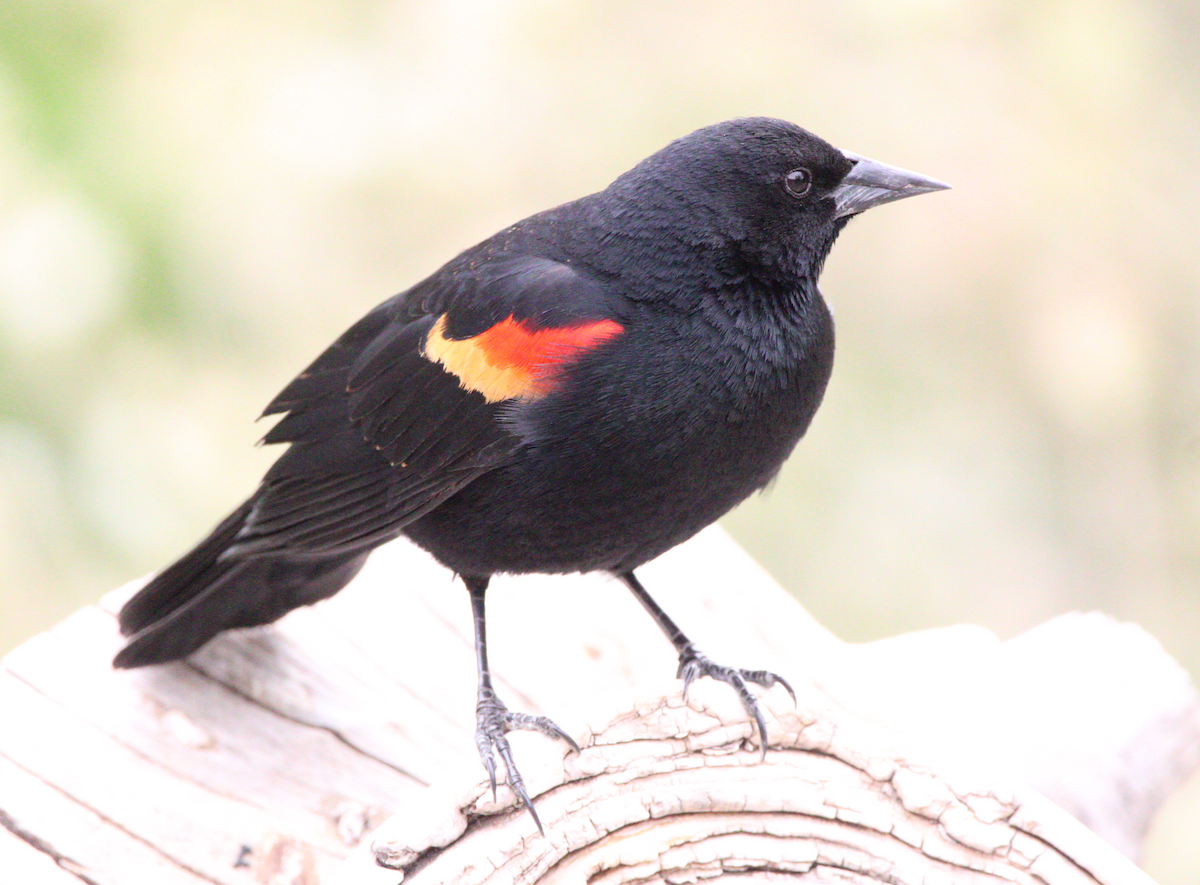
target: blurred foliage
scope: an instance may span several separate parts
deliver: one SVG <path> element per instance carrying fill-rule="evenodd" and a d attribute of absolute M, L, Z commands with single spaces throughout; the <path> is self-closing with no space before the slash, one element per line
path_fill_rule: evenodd
<path fill-rule="evenodd" d="M 110 588 L 168 563 L 251 489 L 273 454 L 256 448 L 253 416 L 317 351 L 368 308 L 511 220 L 593 190 L 673 137 L 722 118 L 761 113 L 793 119 L 845 148 L 952 181 L 955 191 L 875 211 L 851 225 L 832 255 L 822 284 L 839 320 L 839 360 L 823 411 L 770 494 L 747 503 L 725 523 L 823 622 L 850 640 L 969 620 L 1009 635 L 1069 608 L 1099 608 L 1145 625 L 1196 675 L 1200 670 L 1200 262 L 1196 247 L 1200 216 L 1200 6 L 1194 3 L 1060 0 L 997 5 L 976 0 L 868 0 L 822 5 L 769 0 L 745 3 L 303 0 L 190 3 L 166 0 L 10 0 L 0 7 L 0 566 L 0 652 Z M 1151 869 L 1164 883 L 1189 881 L 1200 801 L 1195 790 L 1177 802 L 1152 846 Z"/>

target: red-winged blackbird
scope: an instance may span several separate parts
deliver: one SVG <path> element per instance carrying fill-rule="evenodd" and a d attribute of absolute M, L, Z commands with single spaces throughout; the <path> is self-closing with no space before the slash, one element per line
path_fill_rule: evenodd
<path fill-rule="evenodd" d="M 131 637 L 113 663 L 130 668 L 182 658 L 225 629 L 266 624 L 294 608 L 332 596 L 352 578 L 373 548 L 404 533 L 463 578 L 472 602 L 479 676 L 476 741 L 495 790 L 494 749 L 505 762 L 509 784 L 533 812 L 505 736 L 512 729 L 532 729 L 575 743 L 549 719 L 510 712 L 496 696 L 489 677 L 484 629 L 484 592 L 493 573 L 610 571 L 628 585 L 678 650 L 680 678 L 713 677 L 734 686 L 766 745 L 765 724 L 747 684 L 790 686 L 775 674 L 719 666 L 701 654 L 644 590 L 632 570 L 697 532 L 769 482 L 811 422 L 827 384 L 834 351 L 833 323 L 816 284 L 824 259 L 849 218 L 871 206 L 947 187 L 942 183 L 842 151 L 788 122 L 752 117 L 706 127 L 668 145 L 597 193 L 530 217 L 464 252 L 422 282 L 383 303 L 347 331 L 270 403 L 264 414 L 284 414 L 264 441 L 290 443 L 252 495 L 192 551 L 151 580 L 120 612 L 120 630 Z"/>

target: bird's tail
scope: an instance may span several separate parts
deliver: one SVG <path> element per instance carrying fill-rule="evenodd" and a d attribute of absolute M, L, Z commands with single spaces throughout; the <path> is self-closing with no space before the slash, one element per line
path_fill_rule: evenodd
<path fill-rule="evenodd" d="M 184 658 L 224 630 L 270 623 L 292 609 L 332 596 L 352 579 L 364 562 L 369 550 L 321 556 L 280 555 L 221 559 L 244 524 L 253 504 L 249 500 L 226 518 L 190 552 L 153 578 L 123 606 L 118 616 L 121 633 L 131 638 L 114 659 L 114 667 L 131 668 Z"/>

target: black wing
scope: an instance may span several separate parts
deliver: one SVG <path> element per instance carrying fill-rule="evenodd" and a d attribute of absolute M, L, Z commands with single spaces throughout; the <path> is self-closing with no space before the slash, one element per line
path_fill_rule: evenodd
<path fill-rule="evenodd" d="M 505 418 L 520 401 L 541 397 L 553 388 L 555 375 L 577 354 L 620 334 L 616 298 L 603 284 L 565 264 L 541 257 L 482 254 L 473 249 L 416 287 L 380 305 L 345 333 L 272 401 L 263 414 L 285 414 L 263 440 L 291 444 L 269 471 L 252 501 L 246 523 L 222 558 L 282 553 L 322 555 L 364 549 L 395 537 L 401 529 L 485 473 L 505 464 L 524 443 Z"/>

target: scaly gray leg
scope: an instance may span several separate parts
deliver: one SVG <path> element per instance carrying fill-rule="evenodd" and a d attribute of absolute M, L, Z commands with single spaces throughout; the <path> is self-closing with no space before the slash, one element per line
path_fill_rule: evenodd
<path fill-rule="evenodd" d="M 473 614 L 474 632 L 478 679 L 476 744 L 489 778 L 494 800 L 497 787 L 496 764 L 493 750 L 500 755 L 506 768 L 507 782 L 531 814 L 540 831 L 544 836 L 544 829 L 530 799 L 521 776 L 516 766 L 506 734 L 513 730 L 531 730 L 566 741 L 577 753 L 580 749 L 574 740 L 548 717 L 512 712 L 498 699 L 492 684 L 487 656 L 484 597 L 489 581 L 488 577 L 462 576 L 469 591 Z"/>
<path fill-rule="evenodd" d="M 765 721 L 756 699 L 750 691 L 747 682 L 770 688 L 777 684 L 782 685 L 796 703 L 796 696 L 790 684 L 782 677 L 769 671 L 737 669 L 717 664 L 698 650 L 688 638 L 650 596 L 631 570 L 615 575 L 625 583 L 672 643 L 679 655 L 677 677 L 682 679 L 685 698 L 690 684 L 698 677 L 707 676 L 726 683 L 733 687 L 747 712 L 756 722 L 764 759 L 767 746 L 767 738 Z"/>

